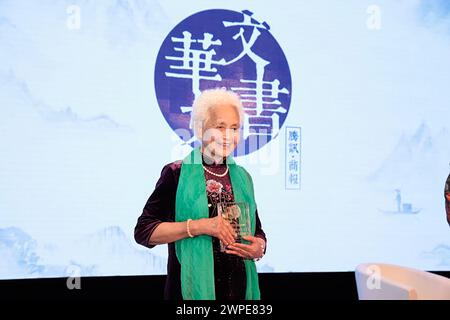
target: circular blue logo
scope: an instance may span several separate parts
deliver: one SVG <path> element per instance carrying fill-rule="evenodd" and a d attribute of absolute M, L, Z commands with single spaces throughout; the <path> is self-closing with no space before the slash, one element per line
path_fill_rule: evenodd
<path fill-rule="evenodd" d="M 289 110 L 291 98 L 291 76 L 286 58 L 280 46 L 270 32 L 268 23 L 258 21 L 250 11 L 234 12 L 236 11 L 215 9 L 200 12 L 192 15 L 180 22 L 167 36 L 162 44 L 158 54 L 155 69 L 155 90 L 160 109 L 169 125 L 185 143 L 195 147 L 199 144 L 190 125 L 190 119 L 193 101 L 203 90 L 224 87 L 238 94 L 243 104 L 245 115 L 241 135 L 241 140 L 234 153 L 235 156 L 248 154 L 259 149 L 277 136 L 286 119 Z"/>

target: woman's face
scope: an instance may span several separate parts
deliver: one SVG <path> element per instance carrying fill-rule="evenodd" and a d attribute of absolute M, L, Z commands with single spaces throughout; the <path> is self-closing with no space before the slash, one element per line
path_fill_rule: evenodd
<path fill-rule="evenodd" d="M 239 142 L 240 136 L 240 123 L 239 114 L 236 109 L 236 108 L 231 105 L 225 104 L 215 106 L 210 109 L 209 119 L 205 122 L 204 130 L 202 136 L 202 142 L 203 148 L 207 150 L 209 154 L 215 157 L 226 157 L 231 154 Z"/>

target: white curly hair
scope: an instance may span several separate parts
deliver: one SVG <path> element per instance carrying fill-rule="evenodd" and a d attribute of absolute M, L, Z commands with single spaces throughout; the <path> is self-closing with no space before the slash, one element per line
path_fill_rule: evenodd
<path fill-rule="evenodd" d="M 234 106 L 239 115 L 241 128 L 244 120 L 244 112 L 242 103 L 239 96 L 234 92 L 225 88 L 218 88 L 205 90 L 194 100 L 191 116 L 191 125 L 194 131 L 195 136 L 200 140 L 204 127 L 204 123 L 206 123 L 210 116 L 210 110 L 216 106 L 226 104 Z"/>

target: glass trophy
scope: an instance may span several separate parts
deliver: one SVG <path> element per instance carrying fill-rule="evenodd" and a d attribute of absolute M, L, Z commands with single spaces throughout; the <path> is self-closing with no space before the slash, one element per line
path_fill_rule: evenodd
<path fill-rule="evenodd" d="M 237 236 L 235 241 L 239 243 L 245 243 L 244 236 L 251 235 L 249 207 L 248 203 L 244 202 L 219 202 L 218 205 L 218 214 L 222 216 L 222 218 L 229 222 L 235 232 Z M 226 247 L 221 240 L 220 244 L 220 248 L 221 252 L 225 251 Z"/>

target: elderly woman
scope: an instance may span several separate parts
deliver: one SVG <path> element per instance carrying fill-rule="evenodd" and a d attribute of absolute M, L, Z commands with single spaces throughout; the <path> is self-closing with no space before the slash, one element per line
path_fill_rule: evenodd
<path fill-rule="evenodd" d="M 162 244 L 168 244 L 168 262 L 165 295 L 165 299 L 216 299 L 227 300 L 260 299 L 258 277 L 254 261 L 261 258 L 265 254 L 266 238 L 262 229 L 255 203 L 252 179 L 246 170 L 235 163 L 231 155 L 240 140 L 240 129 L 243 122 L 243 109 L 241 101 L 235 93 L 222 89 L 206 90 L 194 101 L 191 119 L 196 137 L 201 141 L 201 147 L 195 149 L 183 160 L 167 164 L 162 170 L 161 176 L 145 206 L 135 228 L 135 240 L 140 244 L 149 248 Z M 249 210 L 251 235 L 241 237 L 246 241 L 237 241 L 235 229 L 229 221 L 218 214 L 218 204 L 231 203 L 247 203 Z"/>

